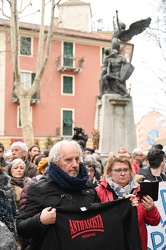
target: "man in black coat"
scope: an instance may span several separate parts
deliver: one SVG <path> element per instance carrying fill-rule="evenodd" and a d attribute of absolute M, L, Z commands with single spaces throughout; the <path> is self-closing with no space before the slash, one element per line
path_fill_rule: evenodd
<path fill-rule="evenodd" d="M 48 174 L 35 184 L 30 186 L 28 194 L 28 199 L 25 208 L 19 217 L 17 221 L 17 229 L 20 236 L 27 238 L 33 238 L 33 242 L 30 249 L 40 249 L 41 241 L 45 231 L 48 227 L 50 225 L 54 224 L 56 220 L 56 207 L 60 207 L 67 206 L 71 208 L 78 207 L 89 207 L 90 203 L 99 202 L 99 199 L 96 193 L 92 184 L 88 182 L 88 174 L 85 166 L 81 163 L 82 159 L 82 151 L 80 145 L 75 141 L 67 141 L 63 140 L 54 145 L 50 152 L 49 157 L 49 167 L 47 172 Z"/>
<path fill-rule="evenodd" d="M 84 132 L 83 128 L 79 127 L 74 127 L 74 134 L 72 138 L 72 140 L 73 140 L 77 141 L 82 148 L 83 150 L 86 146 L 86 143 L 88 139 L 88 135 L 84 133 Z"/>

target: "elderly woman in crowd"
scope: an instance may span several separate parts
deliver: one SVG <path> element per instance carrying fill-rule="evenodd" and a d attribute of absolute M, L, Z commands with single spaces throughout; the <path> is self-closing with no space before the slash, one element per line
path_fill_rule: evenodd
<path fill-rule="evenodd" d="M 140 190 L 139 185 L 133 178 L 134 175 L 130 158 L 123 154 L 121 155 L 114 155 L 110 156 L 107 162 L 104 172 L 103 178 L 100 182 L 100 184 L 95 188 L 102 202 L 104 202 L 119 199 L 128 197 L 131 195 L 130 199 L 133 206 L 137 206 L 138 215 L 138 219 L 142 244 L 142 250 L 147 250 L 147 233 L 146 224 L 153 226 L 157 226 L 160 221 L 160 215 L 158 210 L 154 203 L 153 199 L 149 195 L 144 196 L 141 202 L 137 195 L 139 190 Z"/>
<path fill-rule="evenodd" d="M 30 180 L 32 178 L 26 177 L 25 176 L 25 171 L 26 167 L 25 163 L 22 159 L 18 158 L 14 160 L 8 165 L 8 173 L 11 178 L 11 181 L 10 181 L 14 191 L 15 195 L 16 202 L 17 204 L 18 209 L 19 207 L 20 195 L 23 188 L 26 182 Z"/>
<path fill-rule="evenodd" d="M 31 179 L 31 180 L 27 182 L 22 190 L 20 198 L 19 210 L 22 211 L 24 208 L 27 201 L 28 190 L 31 184 L 36 182 L 46 173 L 48 166 L 48 157 L 44 157 L 39 161 L 37 171 L 37 175 Z"/>

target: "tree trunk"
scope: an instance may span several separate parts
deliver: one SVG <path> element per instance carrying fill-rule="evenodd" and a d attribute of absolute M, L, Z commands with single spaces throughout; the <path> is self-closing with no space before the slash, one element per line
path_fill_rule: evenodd
<path fill-rule="evenodd" d="M 31 111 L 30 102 L 30 96 L 23 95 L 25 96 L 20 96 L 19 101 L 20 99 L 20 104 L 21 124 L 23 135 L 24 140 L 27 146 L 30 147 L 34 142 L 33 128 L 32 123 Z"/>
<path fill-rule="evenodd" d="M 59 0 L 55 5 L 55 0 L 51 0 L 51 8 L 50 23 L 46 39 L 46 45 L 44 41 L 45 40 L 44 29 L 45 0 L 41 0 L 41 23 L 39 35 L 38 52 L 37 60 L 36 65 L 36 76 L 32 85 L 29 89 L 25 90 L 21 81 L 20 73 L 19 60 L 19 28 L 18 13 L 21 13 L 21 11 L 18 12 L 17 7 L 17 0 L 6 0 L 10 4 L 11 14 L 10 20 L 11 28 L 11 45 L 14 70 L 15 75 L 14 90 L 15 93 L 19 99 L 20 103 L 21 120 L 21 124 L 23 136 L 24 141 L 29 148 L 34 142 L 34 138 L 32 122 L 30 101 L 33 95 L 40 90 L 40 81 L 44 73 L 45 69 L 49 56 L 51 45 L 52 37 L 54 29 L 54 12 L 55 6 L 62 0 Z M 45 52 L 43 56 L 43 51 Z"/>

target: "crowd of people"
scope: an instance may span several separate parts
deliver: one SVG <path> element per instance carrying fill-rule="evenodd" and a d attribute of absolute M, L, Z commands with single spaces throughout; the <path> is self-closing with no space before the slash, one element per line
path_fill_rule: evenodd
<path fill-rule="evenodd" d="M 100 156 L 100 152 L 92 148 L 84 146 L 82 148 L 79 138 L 75 140 L 63 140 L 56 143 L 48 153 L 42 152 L 38 145 L 34 145 L 28 149 L 26 144 L 19 141 L 12 144 L 10 150 L 5 152 L 4 144 L 0 143 L 0 221 L 7 229 L 11 233 L 11 237 L 15 239 L 16 245 L 9 241 L 5 244 L 11 244 L 8 249 L 15 250 L 35 249 L 43 250 L 45 245 L 50 249 L 55 249 L 57 242 L 56 237 L 53 237 L 56 227 L 57 212 L 58 208 L 67 208 L 72 210 L 76 208 L 88 208 L 92 204 L 109 202 L 126 199 L 131 203 L 131 208 L 136 210 L 141 242 L 142 247 L 137 249 L 147 250 L 148 238 L 147 225 L 156 226 L 160 223 L 160 213 L 153 200 L 149 195 L 144 196 L 140 199 L 140 183 L 143 181 L 166 181 L 165 168 L 165 152 L 163 146 L 158 144 L 145 152 L 140 148 L 135 148 L 131 153 L 122 146 L 116 153 L 110 152 L 107 160 L 103 162 Z M 124 249 L 128 249 L 126 241 L 124 243 Z M 78 134 L 82 136 L 79 130 Z"/>

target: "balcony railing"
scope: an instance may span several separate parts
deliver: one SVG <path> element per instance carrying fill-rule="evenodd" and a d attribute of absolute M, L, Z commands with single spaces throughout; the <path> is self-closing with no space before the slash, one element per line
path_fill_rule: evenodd
<path fill-rule="evenodd" d="M 39 91 L 35 93 L 31 98 L 31 103 L 35 103 L 39 102 L 40 98 L 40 92 Z M 12 101 L 15 102 L 19 102 L 19 99 L 14 92 L 13 90 L 12 93 Z"/>
<path fill-rule="evenodd" d="M 76 73 L 82 71 L 84 59 L 82 58 L 75 58 L 68 56 L 58 56 L 56 59 L 56 69 L 59 71 L 72 71 Z"/>

